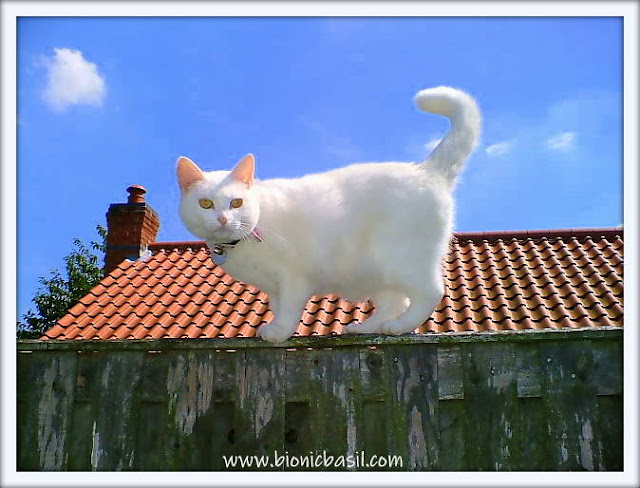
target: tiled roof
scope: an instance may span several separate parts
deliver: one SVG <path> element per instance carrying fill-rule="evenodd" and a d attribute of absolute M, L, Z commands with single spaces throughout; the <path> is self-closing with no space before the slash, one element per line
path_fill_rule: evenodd
<path fill-rule="evenodd" d="M 458 233 L 452 238 L 450 251 L 444 264 L 446 294 L 433 314 L 422 324 L 416 324 L 418 333 L 443 333 L 623 326 L 623 232 L 620 228 L 479 233 Z M 271 319 L 267 296 L 254 287 L 239 282 L 210 260 L 208 248 L 201 242 L 170 243 L 151 244 L 152 255 L 144 260 L 124 261 L 47 332 L 43 339 L 126 339 L 254 337 L 258 327 Z M 335 295 L 312 297 L 307 304 L 296 333 L 301 336 L 341 334 L 344 325 L 354 321 L 363 322 L 374 310 L 373 304 L 348 302 Z"/>

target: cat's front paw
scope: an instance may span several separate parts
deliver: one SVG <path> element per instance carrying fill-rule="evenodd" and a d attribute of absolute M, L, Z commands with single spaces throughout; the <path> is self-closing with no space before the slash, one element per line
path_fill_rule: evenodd
<path fill-rule="evenodd" d="M 346 334 L 367 334 L 376 333 L 380 332 L 377 327 L 372 327 L 366 322 L 363 324 L 355 322 L 357 323 L 352 323 L 344 326 L 343 331 Z"/>
<path fill-rule="evenodd" d="M 415 326 L 411 325 L 408 325 L 398 321 L 392 321 L 381 324 L 381 333 L 388 335 L 400 335 L 410 333 L 415 330 Z"/>
<path fill-rule="evenodd" d="M 282 342 L 290 337 L 292 334 L 287 331 L 280 328 L 276 326 L 270 324 L 260 327 L 257 333 L 259 337 L 266 341 L 273 343 L 277 343 Z"/>

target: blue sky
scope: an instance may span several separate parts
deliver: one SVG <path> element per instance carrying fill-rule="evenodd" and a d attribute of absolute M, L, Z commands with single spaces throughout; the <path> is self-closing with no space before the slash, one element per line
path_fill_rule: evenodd
<path fill-rule="evenodd" d="M 470 159 L 457 188 L 457 231 L 477 231 L 617 226 L 622 224 L 622 21 L 614 18 L 350 18 L 130 18 L 22 18 L 18 24 L 18 315 L 25 313 L 38 286 L 37 279 L 62 266 L 76 236 L 86 242 L 96 238 L 95 225 L 104 223 L 109 203 L 125 202 L 127 186 L 138 183 L 148 188 L 147 200 L 161 216 L 160 241 L 192 240 L 177 216 L 178 193 L 174 164 L 179 155 L 187 155 L 206 169 L 228 169 L 247 152 L 256 154 L 258 178 L 292 177 L 363 161 L 414 161 L 426 158 L 429 145 L 446 133 L 449 124 L 442 118 L 416 111 L 411 99 L 419 89 L 445 84 L 466 90 L 476 98 L 484 115 L 484 130 L 478 150 Z"/>

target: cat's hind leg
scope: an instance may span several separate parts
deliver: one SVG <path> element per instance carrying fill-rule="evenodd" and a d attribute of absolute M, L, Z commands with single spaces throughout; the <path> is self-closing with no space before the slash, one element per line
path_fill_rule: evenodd
<path fill-rule="evenodd" d="M 410 304 L 404 313 L 396 318 L 385 322 L 380 325 L 381 332 L 390 335 L 398 335 L 411 332 L 422 324 L 428 319 L 440 302 L 444 294 L 444 289 L 441 277 L 439 276 L 433 280 L 430 286 L 424 286 L 420 289 L 411 290 L 409 297 Z"/>
<path fill-rule="evenodd" d="M 409 305 L 409 300 L 404 294 L 394 290 L 386 290 L 377 293 L 371 297 L 376 307 L 375 313 L 371 317 L 361 324 L 352 324 L 345 326 L 345 333 L 378 333 L 382 332 L 381 325 L 386 322 L 395 319 L 404 313 Z"/>

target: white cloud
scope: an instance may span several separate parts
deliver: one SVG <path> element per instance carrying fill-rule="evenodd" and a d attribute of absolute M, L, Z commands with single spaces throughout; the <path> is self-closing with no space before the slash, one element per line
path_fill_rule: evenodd
<path fill-rule="evenodd" d="M 106 94 L 106 85 L 104 77 L 99 73 L 97 65 L 86 60 L 81 51 L 64 48 L 55 48 L 53 57 L 46 58 L 47 83 L 43 93 L 43 97 L 48 106 L 54 111 L 61 112 L 70 106 L 83 104 L 101 107 Z"/>
<path fill-rule="evenodd" d="M 510 141 L 504 141 L 488 146 L 484 151 L 490 156 L 501 156 L 506 154 L 512 150 L 514 144 Z"/>
<path fill-rule="evenodd" d="M 432 139 L 423 146 L 430 152 L 433 151 L 438 144 L 442 141 L 442 138 L 435 138 L 433 139 Z"/>
<path fill-rule="evenodd" d="M 573 146 L 576 136 L 576 132 L 564 132 L 562 133 L 550 138 L 546 141 L 547 147 L 553 150 L 564 151 L 570 150 Z"/>

